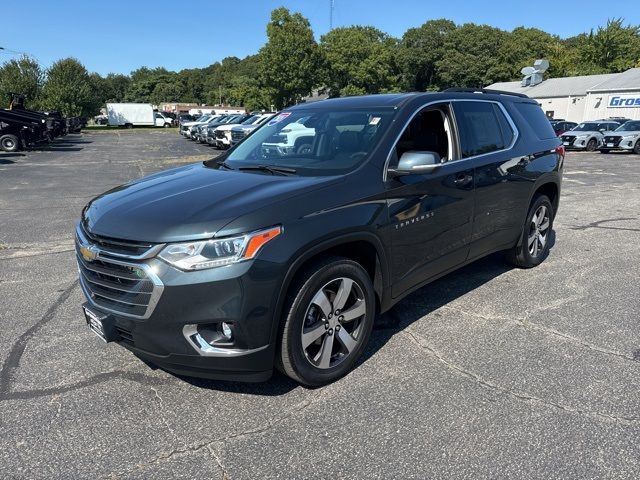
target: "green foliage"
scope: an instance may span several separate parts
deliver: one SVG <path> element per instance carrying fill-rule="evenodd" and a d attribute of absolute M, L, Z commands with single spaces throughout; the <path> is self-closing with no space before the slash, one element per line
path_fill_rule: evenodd
<path fill-rule="evenodd" d="M 26 108 L 37 108 L 40 99 L 42 87 L 44 80 L 44 73 L 36 60 L 25 55 L 17 59 L 13 59 L 6 62 L 0 67 L 0 106 L 5 108 L 9 105 L 11 93 L 21 94 L 25 95 Z"/>
<path fill-rule="evenodd" d="M 299 13 L 291 14 L 286 8 L 282 7 L 272 12 L 270 21 L 267 25 L 267 43 L 260 51 L 260 66 L 261 78 L 265 86 L 273 90 L 275 106 L 281 108 L 295 103 L 304 96 L 309 94 L 319 81 L 318 70 L 321 63 L 320 53 L 308 20 Z"/>
<path fill-rule="evenodd" d="M 399 43 L 397 51 L 397 61 L 401 71 L 401 87 L 408 91 L 422 91 L 440 88 L 441 82 L 437 66 L 438 62 L 446 57 L 445 43 L 447 36 L 457 28 L 454 22 L 445 19 L 429 20 L 420 27 L 407 30 Z"/>
<path fill-rule="evenodd" d="M 77 60 L 73 58 L 66 58 L 54 63 L 47 72 L 47 78 L 42 91 L 42 108 L 59 111 L 66 116 L 91 116 L 99 112 L 99 104 L 92 86 L 91 78 L 85 67 Z"/>
<path fill-rule="evenodd" d="M 439 90 L 453 86 L 480 87 L 497 81 L 520 80 L 522 67 L 531 65 L 537 58 L 548 58 L 551 66 L 545 77 L 570 76 L 620 72 L 633 67 L 640 67 L 640 26 L 625 25 L 622 19 L 613 19 L 595 30 L 564 39 L 535 28 L 519 27 L 511 31 L 471 23 L 460 25 L 446 19 L 430 20 L 418 27 L 409 29 L 397 40 L 371 26 L 355 26 L 333 29 L 316 42 L 308 20 L 298 13 L 292 13 L 284 7 L 272 12 L 267 28 L 268 41 L 258 53 L 244 58 L 227 57 L 204 68 L 186 69 L 176 72 L 161 68 L 141 67 L 127 75 L 90 73 L 75 58 L 57 61 L 45 74 L 35 59 L 25 56 L 0 64 L 0 106 L 8 106 L 9 92 L 25 94 L 27 108 L 59 110 L 68 115 L 93 115 L 107 102 L 141 102 L 157 104 L 169 102 L 241 105 L 250 110 L 281 108 L 298 102 L 316 88 L 328 91 L 331 96 L 359 95 L 385 92 Z"/>
<path fill-rule="evenodd" d="M 392 90 L 397 86 L 399 72 L 395 62 L 395 57 L 397 41 L 381 31 L 372 27 L 358 26 L 337 28 L 321 37 L 321 48 L 326 64 L 326 79 L 325 84 L 332 96 L 358 95 L 366 93 L 379 93 Z"/>

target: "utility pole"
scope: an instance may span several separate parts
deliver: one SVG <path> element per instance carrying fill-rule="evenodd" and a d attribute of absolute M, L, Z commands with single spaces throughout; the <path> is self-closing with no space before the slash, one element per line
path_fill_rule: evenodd
<path fill-rule="evenodd" d="M 331 31 L 333 28 L 333 22 L 334 4 L 334 0 L 330 0 L 330 26 L 329 30 Z"/>

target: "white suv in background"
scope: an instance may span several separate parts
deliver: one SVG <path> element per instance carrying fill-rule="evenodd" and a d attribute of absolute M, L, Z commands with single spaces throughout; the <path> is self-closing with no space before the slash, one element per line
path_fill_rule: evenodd
<path fill-rule="evenodd" d="M 213 135 L 215 143 L 213 145 L 218 149 L 226 149 L 232 146 L 232 128 L 242 125 L 243 126 L 250 126 L 259 125 L 272 116 L 270 112 L 269 114 L 258 114 L 252 116 L 240 123 L 225 124 L 216 128 Z"/>
<path fill-rule="evenodd" d="M 603 153 L 607 153 L 612 150 L 632 152 L 636 154 L 640 154 L 640 121 L 627 121 L 613 132 L 607 133 L 604 137 L 604 141 L 601 149 L 599 150 Z"/>

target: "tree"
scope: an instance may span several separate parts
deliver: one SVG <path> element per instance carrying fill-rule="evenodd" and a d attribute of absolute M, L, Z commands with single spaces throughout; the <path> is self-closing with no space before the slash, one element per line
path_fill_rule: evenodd
<path fill-rule="evenodd" d="M 25 55 L 17 59 L 13 59 L 6 62 L 0 67 L 0 101 L 0 105 L 8 106 L 9 100 L 9 94 L 13 93 L 25 95 L 27 109 L 37 107 L 40 97 L 44 78 L 44 74 L 40 66 L 36 60 Z"/>
<path fill-rule="evenodd" d="M 521 70 L 523 67 L 532 66 L 534 61 L 538 59 L 550 59 L 554 49 L 555 45 L 559 42 L 559 38 L 541 30 L 534 28 L 519 27 L 508 33 L 496 54 L 498 62 L 494 70 L 495 74 L 503 78 L 514 80 L 522 78 Z"/>
<path fill-rule="evenodd" d="M 511 80 L 511 76 L 506 68 L 500 64 L 500 58 L 495 54 L 502 49 L 509 38 L 509 34 L 503 30 L 485 25 L 478 25 L 469 23 L 461 26 L 447 35 L 443 46 L 447 56 L 436 62 L 438 73 L 443 87 L 481 87 L 498 81 Z"/>
<path fill-rule="evenodd" d="M 608 19 L 606 27 L 599 27 L 595 33 L 591 31 L 589 35 L 578 36 L 578 50 L 583 57 L 582 63 L 591 71 L 595 73 L 609 73 L 620 72 L 638 65 L 640 61 L 640 26 L 624 26 L 623 19 Z"/>
<path fill-rule="evenodd" d="M 76 58 L 65 58 L 54 63 L 47 72 L 47 78 L 42 91 L 42 106 L 47 109 L 60 111 L 64 116 L 91 116 L 96 114 L 101 106 L 92 87 L 91 79 L 85 67 Z"/>
<path fill-rule="evenodd" d="M 320 45 L 326 64 L 326 84 L 332 96 L 372 93 L 378 93 L 397 90 L 398 70 L 394 59 L 396 51 L 397 41 L 381 31 L 372 27 L 358 26 L 337 28 L 322 36 Z"/>
<path fill-rule="evenodd" d="M 276 108 L 281 108 L 295 103 L 302 97 L 309 94 L 314 86 L 318 83 L 318 70 L 321 64 L 319 50 L 308 20 L 299 13 L 291 14 L 288 9 L 281 7 L 271 12 L 271 19 L 267 26 L 267 33 L 268 41 L 260 51 L 260 68 L 261 78 L 265 86 L 273 90 Z"/>
<path fill-rule="evenodd" d="M 411 91 L 421 91 L 437 89 L 442 85 L 438 73 L 437 63 L 446 57 L 445 43 L 447 36 L 457 28 L 454 22 L 445 19 L 429 20 L 420 27 L 407 30 L 403 36 L 398 48 L 397 61 L 401 71 L 401 85 L 403 89 Z"/>

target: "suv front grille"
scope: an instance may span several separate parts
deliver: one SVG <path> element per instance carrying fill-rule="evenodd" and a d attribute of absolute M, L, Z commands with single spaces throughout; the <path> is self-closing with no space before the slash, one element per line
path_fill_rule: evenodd
<path fill-rule="evenodd" d="M 220 130 L 216 130 L 215 133 L 215 138 L 221 139 L 225 137 L 225 132 Z"/>
<path fill-rule="evenodd" d="M 245 133 L 241 131 L 232 131 L 232 135 L 231 133 L 232 139 L 235 142 L 242 140 L 245 136 Z"/>
<path fill-rule="evenodd" d="M 80 227 L 82 232 L 89 242 L 97 246 L 102 250 L 105 250 L 112 254 L 119 255 L 136 256 L 141 255 L 150 250 L 155 245 L 148 243 L 138 242 L 123 240 L 118 240 L 90 233 L 81 221 Z"/>
<path fill-rule="evenodd" d="M 144 319 L 150 316 L 158 301 L 163 289 L 163 284 L 146 263 L 131 262 L 122 258 L 115 258 L 109 257 L 110 251 L 101 249 L 99 243 L 93 243 L 79 226 L 77 230 L 76 251 L 80 283 L 83 291 L 90 303 L 103 310 L 129 317 Z M 91 259 L 85 257 L 80 247 L 97 247 L 97 256 Z M 145 251 L 156 250 L 155 245 Z M 128 242 L 117 241 L 122 245 Z"/>
<path fill-rule="evenodd" d="M 576 139 L 576 136 L 572 135 L 563 135 L 562 137 L 562 141 L 565 142 L 566 142 L 570 145 L 567 146 L 572 146 Z"/>
<path fill-rule="evenodd" d="M 616 147 L 618 147 L 623 137 L 619 136 L 606 136 L 605 135 L 604 140 L 605 145 L 608 144 L 612 144 Z"/>

